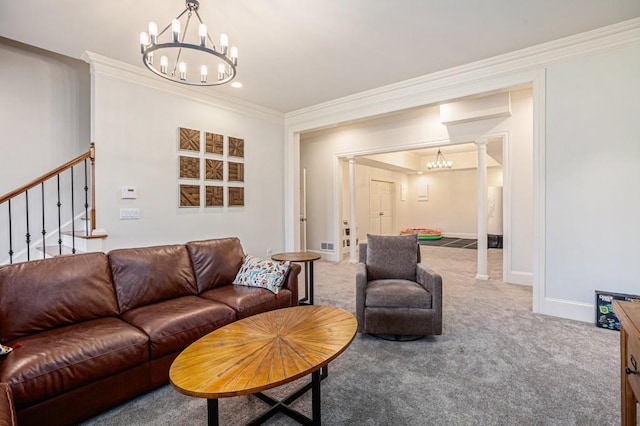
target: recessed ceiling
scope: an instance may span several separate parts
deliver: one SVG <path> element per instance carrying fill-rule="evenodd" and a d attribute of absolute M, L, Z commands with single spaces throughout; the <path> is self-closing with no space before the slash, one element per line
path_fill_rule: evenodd
<path fill-rule="evenodd" d="M 200 14 L 209 27 L 211 35 L 227 32 L 231 43 L 238 46 L 240 53 L 237 79 L 243 83 L 243 89 L 234 89 L 228 86 L 201 88 L 208 93 L 232 96 L 282 112 L 288 112 L 330 100 L 546 42 L 627 20 L 640 17 L 640 0 L 547 0 L 525 1 L 503 0 L 432 0 L 351 0 L 347 1 L 325 0 L 200 0 Z M 81 1 L 1 0 L 0 36 L 76 58 L 89 51 L 143 68 L 138 41 L 138 34 L 146 29 L 148 21 L 154 20 L 163 26 L 184 9 L 184 0 L 136 0 Z"/>

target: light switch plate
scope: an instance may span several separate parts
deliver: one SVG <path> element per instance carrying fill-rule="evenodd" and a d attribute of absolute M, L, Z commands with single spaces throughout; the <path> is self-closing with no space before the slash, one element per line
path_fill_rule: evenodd
<path fill-rule="evenodd" d="M 136 220 L 140 218 L 140 209 L 138 208 L 121 208 L 120 211 L 120 220 Z"/>

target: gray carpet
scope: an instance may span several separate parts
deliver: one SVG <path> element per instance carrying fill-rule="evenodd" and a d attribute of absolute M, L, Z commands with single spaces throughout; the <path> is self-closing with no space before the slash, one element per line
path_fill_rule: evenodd
<path fill-rule="evenodd" d="M 619 425 L 619 332 L 597 328 L 592 324 L 560 319 L 531 313 L 531 288 L 500 282 L 502 250 L 489 250 L 489 273 L 494 279 L 484 282 L 474 280 L 476 251 L 456 248 L 422 246 L 423 262 L 442 274 L 444 283 L 444 335 L 411 342 L 391 342 L 368 336 L 357 336 L 351 346 L 330 365 L 328 378 L 322 382 L 322 407 L 323 425 Z M 206 425 L 206 401 L 181 395 L 167 385 L 88 421 L 84 425 Z M 338 306 L 354 311 L 354 286 L 355 264 L 320 262 L 315 263 L 315 303 Z M 239 425 L 256 415 L 267 406 L 254 397 L 248 396 L 220 400 L 220 419 L 222 425 Z M 310 415 L 310 393 L 295 402 L 296 409 Z M 268 423 L 275 425 L 293 425 L 294 421 L 279 414 Z M 282 395 L 294 388 L 295 384 L 267 392 L 272 395 Z"/>

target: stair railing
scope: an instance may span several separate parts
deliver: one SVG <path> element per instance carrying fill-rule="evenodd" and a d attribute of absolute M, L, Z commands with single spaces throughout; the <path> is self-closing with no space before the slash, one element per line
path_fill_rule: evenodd
<path fill-rule="evenodd" d="M 16 251 L 22 248 L 17 246 L 14 237 L 16 222 L 16 218 L 20 218 L 22 227 L 25 232 L 25 241 L 26 261 L 31 260 L 31 248 L 35 248 L 35 244 L 42 243 L 42 258 L 46 258 L 47 221 L 56 223 L 46 209 L 52 207 L 46 200 L 55 202 L 53 217 L 57 216 L 57 244 L 58 255 L 63 253 L 62 227 L 70 223 L 72 236 L 76 235 L 76 228 L 75 221 L 79 212 L 75 211 L 76 187 L 74 176 L 79 170 L 73 168 L 82 164 L 84 168 L 79 171 L 84 180 L 84 218 L 89 220 L 85 220 L 84 229 L 85 235 L 89 237 L 96 226 L 95 193 L 95 145 L 91 142 L 89 151 L 60 166 L 24 185 L 0 197 L 0 208 L 6 204 L 8 221 L 8 262 L 13 264 Z M 41 241 L 32 241 L 30 214 L 33 221 L 33 215 L 41 214 Z M 33 198 L 30 209 L 30 192 L 37 191 L 39 186 L 40 205 L 33 206 Z M 24 216 L 18 217 L 14 206 L 24 200 Z M 53 186 L 56 193 L 52 196 L 45 197 L 45 183 L 49 187 Z M 70 177 L 68 181 L 60 180 L 67 170 Z M 72 237 L 72 244 L 71 253 L 76 254 L 75 241 Z M 64 205 L 63 201 L 70 202 L 70 209 L 63 210 Z M 71 218 L 63 224 L 63 216 Z M 90 163 L 91 172 L 89 180 L 88 163 Z M 89 192 L 91 197 L 91 204 L 89 204 Z"/>

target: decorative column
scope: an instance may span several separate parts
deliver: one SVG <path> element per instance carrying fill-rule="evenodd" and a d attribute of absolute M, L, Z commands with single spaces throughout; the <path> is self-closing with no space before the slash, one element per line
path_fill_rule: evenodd
<path fill-rule="evenodd" d="M 350 214 L 349 225 L 350 233 L 349 231 L 350 250 L 349 263 L 357 263 L 356 250 L 357 241 L 356 210 L 356 193 L 355 195 L 356 187 L 355 160 L 354 157 L 349 157 L 350 197 Z"/>
<path fill-rule="evenodd" d="M 477 226 L 477 272 L 476 279 L 481 280 L 488 280 L 487 269 L 488 244 L 487 229 L 487 177 L 486 154 L 486 140 L 479 140 L 475 142 L 477 147 L 478 161 L 477 175 L 478 187 Z"/>

